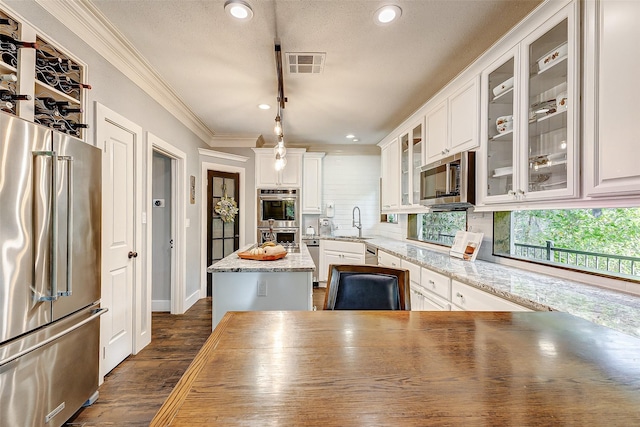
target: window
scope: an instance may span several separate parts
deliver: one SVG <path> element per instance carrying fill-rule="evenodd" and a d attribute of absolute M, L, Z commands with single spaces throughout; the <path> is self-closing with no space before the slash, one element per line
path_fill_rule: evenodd
<path fill-rule="evenodd" d="M 451 246 L 457 230 L 466 230 L 467 226 L 467 218 L 466 211 L 454 211 L 452 212 L 433 212 L 421 214 L 408 214 L 408 223 L 407 238 L 446 246 Z"/>
<path fill-rule="evenodd" d="M 640 280 L 640 208 L 590 209 L 516 211 L 494 213 L 494 234 L 493 251 L 495 255 L 588 272 L 635 280 Z"/>

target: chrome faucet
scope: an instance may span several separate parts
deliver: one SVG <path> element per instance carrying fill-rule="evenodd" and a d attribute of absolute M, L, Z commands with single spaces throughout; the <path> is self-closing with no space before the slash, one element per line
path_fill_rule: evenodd
<path fill-rule="evenodd" d="M 357 228 L 359 231 L 358 237 L 362 239 L 362 226 L 360 209 L 357 205 L 353 208 L 352 215 L 352 226 Z M 356 208 L 358 211 L 358 221 L 356 225 L 356 223 L 355 214 Z"/>

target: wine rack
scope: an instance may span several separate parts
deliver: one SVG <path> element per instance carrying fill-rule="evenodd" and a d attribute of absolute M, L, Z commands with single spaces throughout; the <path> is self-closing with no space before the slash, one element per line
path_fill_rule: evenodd
<path fill-rule="evenodd" d="M 83 131 L 89 126 L 83 123 L 84 116 L 82 107 L 86 90 L 91 89 L 90 85 L 83 83 L 83 75 L 84 67 L 41 37 L 37 37 L 37 46 L 35 58 L 35 85 L 34 122 L 47 126 L 79 138 L 83 138 Z"/>
<path fill-rule="evenodd" d="M 18 22 L 0 10 L 0 34 L 5 40 L 0 40 L 0 54 L 1 58 L 0 65 L 0 93 L 5 100 L 0 100 L 0 110 L 13 115 L 17 115 L 16 100 L 12 99 L 11 95 L 17 95 L 17 85 L 18 47 L 6 40 L 12 39 L 18 39 L 20 27 Z"/>

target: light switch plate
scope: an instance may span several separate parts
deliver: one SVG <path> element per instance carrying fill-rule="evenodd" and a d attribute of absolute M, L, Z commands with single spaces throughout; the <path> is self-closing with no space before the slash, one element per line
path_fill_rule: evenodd
<path fill-rule="evenodd" d="M 267 295 L 267 285 L 266 281 L 262 280 L 263 281 L 258 281 L 258 283 L 257 296 L 261 297 L 266 297 Z"/>

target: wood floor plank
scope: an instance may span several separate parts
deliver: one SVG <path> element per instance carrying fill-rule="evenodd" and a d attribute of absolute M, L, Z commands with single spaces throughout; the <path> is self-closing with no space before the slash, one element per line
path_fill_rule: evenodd
<path fill-rule="evenodd" d="M 67 423 L 68 427 L 143 426 L 147 426 L 166 398 L 178 382 L 198 351 L 211 333 L 211 298 L 205 298 L 200 300 L 183 315 L 172 315 L 168 313 L 152 313 L 152 342 L 138 354 L 130 356 L 105 377 L 105 381 L 99 388 L 100 397 L 92 406 L 79 410 Z"/>
<path fill-rule="evenodd" d="M 178 383 L 197 353 L 211 334 L 211 297 L 200 300 L 183 315 L 172 315 L 168 313 L 152 313 L 152 342 L 138 354 L 130 356 L 105 377 L 105 381 L 99 389 L 100 397 L 92 406 L 79 410 L 65 425 L 69 427 L 100 427 L 123 426 L 131 427 L 148 426 L 151 421 L 166 399 Z M 319 311 L 323 309 L 325 288 L 314 288 L 313 301 Z"/>

